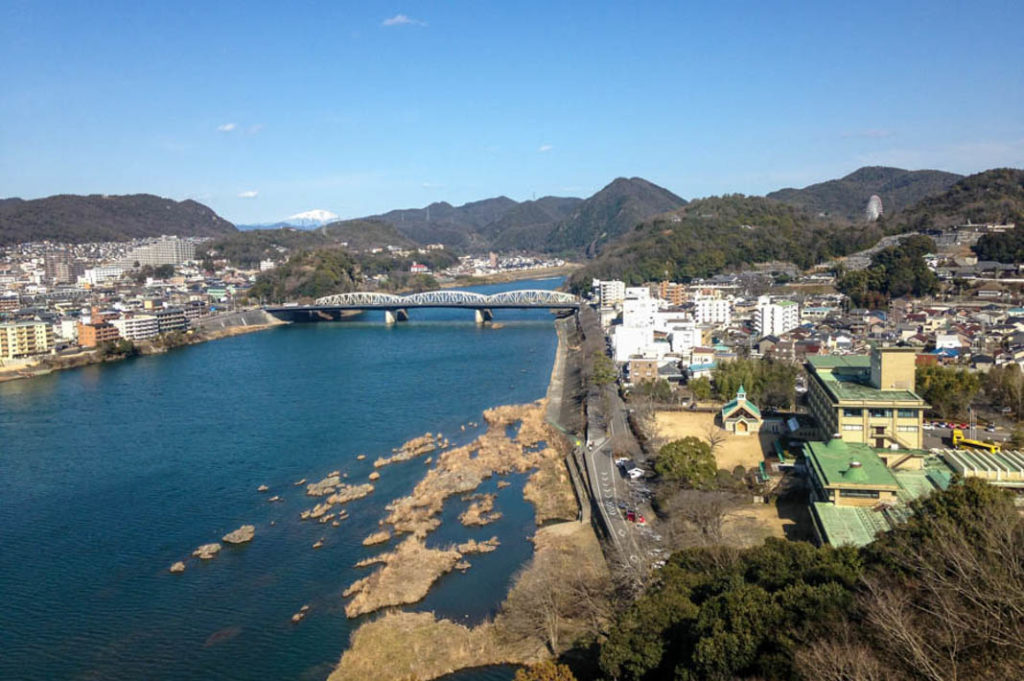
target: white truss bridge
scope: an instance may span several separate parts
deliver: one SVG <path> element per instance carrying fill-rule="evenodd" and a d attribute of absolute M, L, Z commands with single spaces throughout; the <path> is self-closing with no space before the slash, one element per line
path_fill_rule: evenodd
<path fill-rule="evenodd" d="M 316 321 L 338 319 L 343 312 L 351 310 L 383 310 L 387 324 L 408 320 L 408 309 L 421 308 L 460 308 L 474 311 L 477 323 L 483 323 L 492 319 L 494 309 L 531 309 L 576 310 L 580 307 L 580 299 L 572 294 L 548 290 L 513 290 L 490 295 L 454 290 L 438 290 L 406 295 L 399 295 L 376 292 L 353 292 L 331 295 L 316 299 L 312 305 L 299 306 L 293 305 L 265 307 L 266 311 L 278 317 L 292 321 Z"/>
<path fill-rule="evenodd" d="M 337 294 L 316 299 L 315 304 L 321 306 L 361 309 L 381 309 L 434 308 L 441 307 L 481 309 L 494 308 L 577 308 L 580 300 L 574 295 L 562 292 L 546 290 L 515 290 L 490 295 L 454 290 L 438 290 L 406 295 L 399 295 L 375 292 L 354 292 Z"/>

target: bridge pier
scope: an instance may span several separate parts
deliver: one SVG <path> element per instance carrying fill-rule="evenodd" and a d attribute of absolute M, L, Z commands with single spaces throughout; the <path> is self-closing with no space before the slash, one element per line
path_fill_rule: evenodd
<path fill-rule="evenodd" d="M 399 308 L 397 309 L 384 309 L 385 317 L 385 323 L 388 325 L 394 325 L 396 322 L 408 320 L 408 314 L 406 309 Z"/>
<path fill-rule="evenodd" d="M 491 310 L 486 308 L 476 308 L 475 311 L 475 320 L 478 325 L 481 325 L 493 319 L 493 314 Z"/>

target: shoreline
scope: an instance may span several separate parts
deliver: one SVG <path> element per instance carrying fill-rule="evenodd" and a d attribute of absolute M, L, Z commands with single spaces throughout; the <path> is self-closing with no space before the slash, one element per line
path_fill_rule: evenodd
<path fill-rule="evenodd" d="M 544 516 L 542 500 L 523 491 L 524 498 L 534 506 L 536 527 L 531 539 L 534 545 L 534 554 L 520 569 L 518 578 L 510 585 L 497 615 L 474 626 L 466 626 L 450 619 L 438 617 L 433 613 L 386 608 L 384 614 L 364 622 L 352 632 L 350 641 L 327 680 L 382 681 L 429 681 L 456 671 L 502 664 L 528 664 L 550 657 L 550 650 L 539 637 L 515 637 L 508 622 L 523 609 L 521 593 L 528 592 L 553 563 L 576 566 L 600 579 L 607 578 L 607 567 L 596 531 L 584 518 L 580 493 L 565 461 L 564 449 L 572 444 L 570 437 L 561 430 L 557 417 L 566 392 L 565 371 L 570 350 L 556 321 L 557 346 L 545 397 L 534 404 L 542 407 L 541 420 L 548 446 L 556 447 L 560 455 L 546 466 L 536 467 L 530 477 L 556 474 L 555 487 L 572 496 L 577 512 L 577 519 L 556 518 L 557 523 Z M 488 411 L 495 412 L 526 407 L 498 406 Z M 415 494 L 392 502 L 389 507 L 415 498 Z M 428 480 L 429 474 L 422 478 L 416 489 Z"/>
<path fill-rule="evenodd" d="M 40 377 L 57 372 L 103 364 L 121 362 L 134 357 L 127 355 L 112 355 L 100 358 L 96 349 L 84 349 L 72 355 L 42 355 L 37 363 L 17 369 L 10 370 L 0 367 L 0 383 Z M 186 335 L 180 344 L 171 346 L 158 345 L 150 341 L 142 341 L 136 346 L 139 351 L 137 356 L 148 356 L 164 354 L 175 349 L 265 330 L 287 324 L 287 322 L 267 320 L 266 323 L 230 326 L 218 329 L 207 330 L 193 329 L 192 335 Z"/>
<path fill-rule="evenodd" d="M 463 287 L 494 284 L 535 279 L 547 279 L 567 275 L 584 265 L 577 263 L 568 263 L 562 266 L 522 270 L 514 270 L 479 276 L 467 275 L 461 279 L 457 278 L 449 282 L 439 283 L 440 288 L 459 288 Z"/>

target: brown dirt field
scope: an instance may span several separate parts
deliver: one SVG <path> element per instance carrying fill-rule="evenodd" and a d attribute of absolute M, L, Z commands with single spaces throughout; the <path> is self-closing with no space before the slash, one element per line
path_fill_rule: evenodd
<path fill-rule="evenodd" d="M 774 436 L 767 434 L 757 437 L 753 435 L 743 436 L 729 434 L 715 425 L 715 414 L 706 412 L 674 411 L 662 411 L 655 414 L 658 436 L 666 441 L 672 441 L 689 436 L 693 436 L 706 441 L 709 427 L 714 427 L 726 438 L 715 453 L 719 468 L 731 471 L 737 464 L 748 468 L 755 467 L 763 461 Z"/>
<path fill-rule="evenodd" d="M 723 526 L 723 539 L 725 544 L 741 547 L 749 547 L 760 545 L 766 537 L 772 537 L 795 540 L 813 540 L 813 534 L 805 504 L 779 501 L 775 504 L 753 504 L 736 509 L 726 516 Z"/>

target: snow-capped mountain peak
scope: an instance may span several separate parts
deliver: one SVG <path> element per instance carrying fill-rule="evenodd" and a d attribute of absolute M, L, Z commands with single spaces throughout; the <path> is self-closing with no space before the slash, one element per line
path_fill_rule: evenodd
<path fill-rule="evenodd" d="M 285 218 L 282 222 L 301 227 L 317 227 L 338 220 L 339 216 L 330 211 L 319 209 L 316 209 L 298 213 Z"/>

